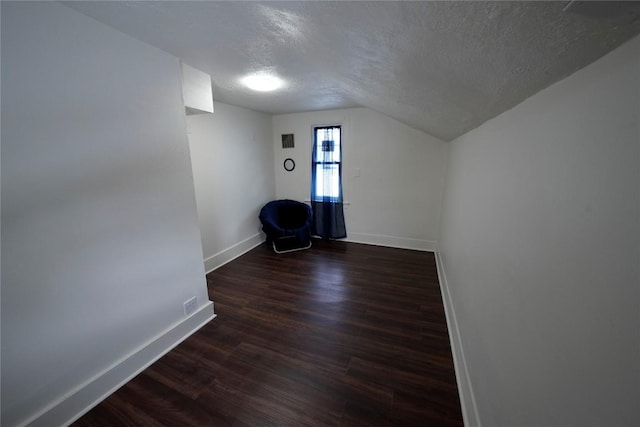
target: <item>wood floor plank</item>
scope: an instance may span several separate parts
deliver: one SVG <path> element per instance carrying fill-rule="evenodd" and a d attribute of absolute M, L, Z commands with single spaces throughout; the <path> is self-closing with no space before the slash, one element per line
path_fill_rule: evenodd
<path fill-rule="evenodd" d="M 277 255 L 266 245 L 262 245 L 209 274 L 206 281 L 218 317 L 186 340 L 76 422 L 76 426 L 316 426 L 463 426 L 451 351 L 434 258 L 431 253 L 342 242 L 315 241 L 311 250 Z"/>

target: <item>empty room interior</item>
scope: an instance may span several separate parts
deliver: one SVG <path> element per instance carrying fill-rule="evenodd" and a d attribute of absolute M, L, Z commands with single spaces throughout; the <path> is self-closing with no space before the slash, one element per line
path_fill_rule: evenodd
<path fill-rule="evenodd" d="M 575 1 L 325 2 L 122 2 L 1 2 L 1 426 L 115 425 L 297 425 L 639 426 L 640 390 L 640 2 Z M 277 254 L 269 244 L 258 215 L 268 202 L 287 199 L 311 205 L 316 225 L 329 202 L 339 208 L 345 234 L 316 234 L 309 249 Z M 339 183 L 319 202 L 316 177 L 337 170 Z M 340 156 L 319 166 L 316 156 L 337 152 Z"/>

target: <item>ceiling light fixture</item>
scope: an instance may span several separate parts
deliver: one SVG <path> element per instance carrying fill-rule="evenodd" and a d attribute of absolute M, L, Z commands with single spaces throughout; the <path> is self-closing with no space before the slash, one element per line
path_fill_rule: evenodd
<path fill-rule="evenodd" d="M 253 90 L 263 92 L 267 92 L 276 90 L 284 86 L 285 82 L 281 79 L 271 74 L 266 73 L 262 72 L 263 73 L 257 73 L 251 74 L 245 77 L 240 80 L 242 84 Z"/>

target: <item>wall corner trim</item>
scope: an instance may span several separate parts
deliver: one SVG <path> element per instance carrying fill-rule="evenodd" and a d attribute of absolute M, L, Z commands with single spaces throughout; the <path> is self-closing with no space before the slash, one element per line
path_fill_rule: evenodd
<path fill-rule="evenodd" d="M 443 262 L 437 247 L 434 252 L 436 261 L 436 265 L 444 308 L 454 364 L 455 371 L 463 418 L 465 427 L 481 427 L 481 424 L 471 381 L 468 371 L 460 334 L 450 293 L 447 281 Z"/>
<path fill-rule="evenodd" d="M 403 249 L 407 249 L 431 252 L 435 252 L 438 242 L 430 240 L 416 239 L 401 237 L 364 233 L 355 233 L 347 231 L 347 238 L 342 239 L 347 242 L 359 243 Z"/>
<path fill-rule="evenodd" d="M 198 311 L 173 325 L 159 335 L 141 346 L 106 369 L 60 398 L 55 402 L 22 422 L 18 425 L 32 427 L 39 426 L 68 425 L 75 421 L 160 358 L 216 317 L 212 300 L 206 302 Z"/>
<path fill-rule="evenodd" d="M 259 232 L 205 259 L 204 264 L 206 274 L 214 270 L 235 259 L 254 248 L 263 243 L 265 239 L 263 233 Z"/>

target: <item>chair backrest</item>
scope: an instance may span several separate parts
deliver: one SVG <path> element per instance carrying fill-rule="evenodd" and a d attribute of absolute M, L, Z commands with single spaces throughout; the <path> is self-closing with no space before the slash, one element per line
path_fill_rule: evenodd
<path fill-rule="evenodd" d="M 304 226 L 310 221 L 311 210 L 309 206 L 304 203 L 293 200 L 285 199 L 269 202 L 263 207 L 260 214 L 261 219 L 274 221 L 278 226 L 284 229 L 296 229 Z"/>
<path fill-rule="evenodd" d="M 278 220 L 282 228 L 293 229 L 301 227 L 305 225 L 309 217 L 305 204 L 301 203 L 288 203 L 286 204 L 282 204 L 278 206 Z"/>

